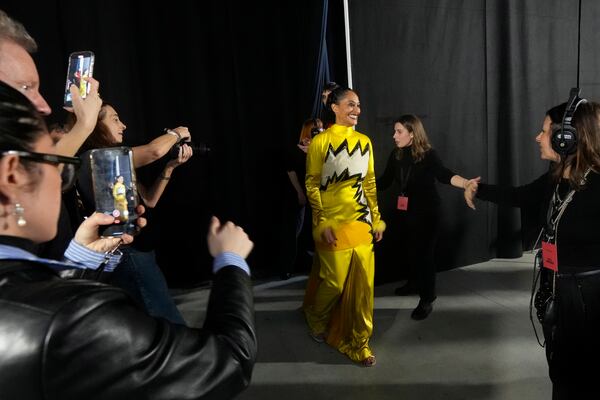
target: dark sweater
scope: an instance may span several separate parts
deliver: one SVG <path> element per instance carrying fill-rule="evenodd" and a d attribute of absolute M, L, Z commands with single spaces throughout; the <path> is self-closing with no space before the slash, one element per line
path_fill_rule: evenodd
<path fill-rule="evenodd" d="M 303 151 L 295 144 L 292 148 L 289 148 L 286 154 L 285 164 L 285 168 L 286 172 L 295 172 L 299 183 L 305 194 L 306 194 L 305 180 L 306 174 L 306 153 Z M 289 185 L 293 190 L 289 193 L 293 193 L 295 201 L 297 198 L 297 193 L 295 189 L 291 183 Z"/>
<path fill-rule="evenodd" d="M 411 153 L 411 147 L 405 147 L 402 152 L 402 156 L 399 161 L 396 156 L 397 149 L 392 150 L 383 175 L 377 179 L 377 188 L 381 190 L 387 189 L 395 180 L 402 191 L 403 186 L 402 177 L 408 176 L 407 183 L 403 195 L 409 198 L 408 208 L 407 213 L 420 213 L 437 212 L 440 206 L 441 201 L 435 185 L 436 178 L 441 183 L 450 184 L 451 177 L 457 174 L 445 167 L 434 149 L 429 150 L 421 161 L 415 163 Z"/>
<path fill-rule="evenodd" d="M 558 224 L 557 237 L 558 268 L 570 267 L 586 269 L 600 269 L 600 235 L 597 230 L 600 226 L 600 175 L 592 171 L 588 176 L 587 183 L 584 188 L 576 193 L 568 206 Z M 516 207 L 537 206 L 540 218 L 540 229 L 544 224 L 549 204 L 556 185 L 547 172 L 531 183 L 520 187 L 502 187 L 495 185 L 480 184 L 477 195 L 481 199 L 503 205 Z M 568 180 L 561 179 L 559 189 L 560 197 L 564 198 L 569 190 Z"/>

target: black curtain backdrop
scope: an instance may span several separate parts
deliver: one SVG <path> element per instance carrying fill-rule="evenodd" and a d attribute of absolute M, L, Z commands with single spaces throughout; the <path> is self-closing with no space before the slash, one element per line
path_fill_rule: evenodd
<path fill-rule="evenodd" d="M 421 117 L 431 141 L 448 167 L 465 177 L 481 176 L 484 182 L 511 185 L 527 184 L 545 171 L 549 165 L 539 158 L 539 148 L 534 139 L 540 130 L 545 110 L 568 99 L 569 88 L 576 86 L 578 0 L 462 0 L 350 0 L 353 81 L 362 103 L 362 113 L 358 129 L 373 138 L 377 171 L 381 173 L 392 148 L 393 119 L 405 113 L 412 113 Z M 480 202 L 475 212 L 465 206 L 461 190 L 439 184 L 443 205 L 443 228 L 436 257 L 440 270 L 486 260 L 492 257 L 519 257 L 522 251 L 520 211 Z M 600 14 L 600 3 L 583 0 L 581 82 L 583 97 L 600 99 L 600 83 L 597 21 Z M 400 267 L 401 255 L 384 245 L 379 258 L 378 271 Z M 537 216 L 523 211 L 523 235 L 525 247 L 531 246 L 538 232 L 530 223 Z M 380 193 L 384 219 L 396 204 L 391 190 Z"/>
<path fill-rule="evenodd" d="M 150 222 L 158 228 L 159 240 L 158 259 L 172 286 L 191 286 L 208 279 L 210 258 L 204 241 L 210 214 L 241 224 L 257 244 L 249 260 L 255 271 L 279 272 L 279 252 L 290 239 L 282 237 L 282 205 L 290 189 L 283 166 L 285 150 L 296 143 L 303 120 L 311 115 L 322 5 L 320 0 L 298 2 L 178 1 L 156 4 L 110 0 L 98 2 L 2 0 L 0 7 L 25 25 L 41 47 L 35 57 L 42 80 L 42 92 L 54 109 L 51 121 L 65 117 L 60 108 L 69 52 L 92 49 L 96 54 L 95 76 L 101 81 L 101 96 L 116 107 L 128 127 L 125 140 L 132 145 L 145 143 L 159 135 L 164 127 L 189 126 L 195 142 L 207 143 L 213 150 L 208 158 L 195 157 L 176 171 Z M 531 181 L 547 168 L 534 141 L 546 109 L 565 100 L 576 79 L 577 0 L 411 0 L 350 0 L 350 14 L 354 84 L 364 108 L 358 129 L 373 139 L 377 172 L 381 173 L 392 146 L 392 120 L 403 113 L 415 113 L 423 118 L 428 134 L 447 166 L 468 177 L 480 175 L 490 183 L 521 184 Z M 440 185 L 445 210 L 438 256 L 439 267 L 444 269 L 488 259 L 494 256 L 513 257 L 521 254 L 519 212 L 480 203 L 475 213 L 465 207 L 459 190 Z M 581 88 L 584 97 L 599 99 L 598 54 L 595 47 L 600 34 L 593 29 L 600 13 L 600 3 L 583 0 Z M 328 41 L 332 78 L 339 83 L 346 83 L 342 0 L 330 1 Z M 378 269 L 396 267 L 397 254 L 382 252 L 378 245 Z M 391 191 L 380 194 L 384 218 L 392 209 Z M 402 238 L 385 237 L 391 245 Z"/>
<path fill-rule="evenodd" d="M 35 58 L 41 78 L 41 91 L 53 108 L 51 121 L 65 118 L 61 106 L 69 52 L 92 49 L 96 56 L 94 75 L 101 83 L 100 92 L 104 100 L 114 105 L 127 126 L 125 134 L 127 145 L 143 144 L 160 135 L 164 127 L 189 126 L 194 142 L 207 143 L 213 151 L 207 159 L 197 156 L 176 170 L 150 221 L 157 228 L 160 241 L 158 248 L 159 263 L 172 286 L 196 285 L 210 277 L 210 259 L 205 242 L 209 219 L 212 214 L 243 226 L 256 244 L 249 261 L 257 275 L 278 271 L 278 250 L 281 246 L 282 202 L 290 186 L 284 167 L 284 151 L 297 143 L 302 122 L 310 117 L 314 93 L 313 87 L 319 41 L 322 5 L 318 0 L 298 2 L 194 1 L 175 1 L 152 4 L 146 2 L 102 1 L 81 2 L 61 0 L 39 2 L 2 0 L 0 8 L 24 24 L 40 46 Z M 335 59 L 345 63 L 343 52 L 343 16 L 341 2 L 331 2 L 329 42 L 333 77 L 345 80 L 345 65 L 335 66 Z"/>

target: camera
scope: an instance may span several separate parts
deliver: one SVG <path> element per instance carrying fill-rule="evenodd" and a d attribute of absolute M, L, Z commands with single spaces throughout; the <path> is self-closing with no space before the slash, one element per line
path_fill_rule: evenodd
<path fill-rule="evenodd" d="M 315 136 L 323 131 L 323 128 L 317 127 L 313 127 L 310 132 L 311 134 L 311 138 L 314 138 Z"/>
<path fill-rule="evenodd" d="M 190 141 L 180 141 L 171 147 L 169 152 L 169 156 L 173 159 L 178 157 L 180 148 L 184 143 L 192 148 L 194 154 L 199 156 L 204 157 L 208 156 L 211 150 L 209 146 L 204 143 L 194 143 Z"/>

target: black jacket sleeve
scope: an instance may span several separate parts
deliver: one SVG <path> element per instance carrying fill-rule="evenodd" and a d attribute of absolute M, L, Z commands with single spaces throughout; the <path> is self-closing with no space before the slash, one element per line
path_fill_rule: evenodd
<path fill-rule="evenodd" d="M 203 329 L 193 329 L 149 317 L 135 306 L 125 293 L 115 288 L 100 286 L 92 293 L 87 292 L 68 301 L 52 320 L 46 337 L 42 371 L 45 382 L 45 398 L 56 400 L 77 399 L 226 399 L 234 397 L 249 384 L 257 350 L 257 343 L 254 329 L 253 302 L 250 278 L 239 268 L 230 266 L 222 269 L 216 274 L 210 296 L 205 323 Z"/>
<path fill-rule="evenodd" d="M 513 187 L 483 184 L 479 184 L 478 190 L 476 197 L 483 200 L 493 202 L 502 205 L 522 208 L 541 203 L 547 194 L 547 190 L 550 179 L 549 174 L 547 173 L 530 183 L 519 187 Z"/>
<path fill-rule="evenodd" d="M 435 178 L 441 183 L 446 184 L 450 184 L 451 179 L 456 173 L 445 167 L 437 153 L 433 148 L 428 153 L 429 161 L 433 171 Z"/>

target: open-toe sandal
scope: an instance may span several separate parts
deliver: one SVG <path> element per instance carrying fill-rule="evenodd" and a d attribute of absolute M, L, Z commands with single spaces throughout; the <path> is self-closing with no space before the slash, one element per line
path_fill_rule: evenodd
<path fill-rule="evenodd" d="M 372 367 L 376 365 L 376 359 L 374 355 L 372 355 L 362 360 L 361 363 L 364 367 Z"/>
<path fill-rule="evenodd" d="M 317 333 L 309 332 L 309 334 L 312 339 L 318 343 L 324 343 L 326 339 L 326 334 L 324 333 Z"/>

